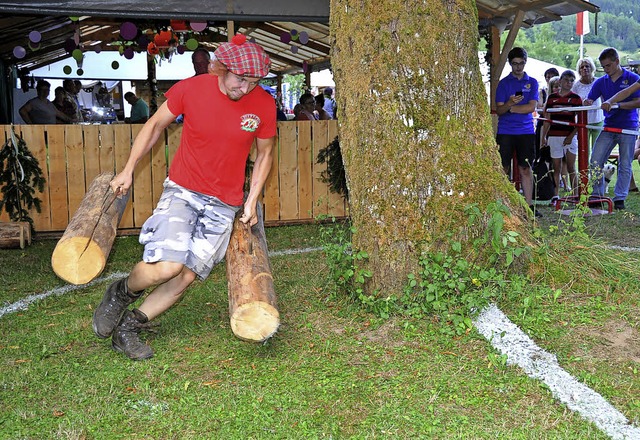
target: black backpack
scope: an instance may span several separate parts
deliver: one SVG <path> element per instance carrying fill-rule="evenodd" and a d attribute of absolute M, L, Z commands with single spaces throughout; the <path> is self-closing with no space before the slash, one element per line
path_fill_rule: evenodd
<path fill-rule="evenodd" d="M 550 169 L 550 163 L 551 161 L 549 147 L 543 148 L 540 149 L 540 155 L 534 160 L 532 168 L 534 184 L 533 197 L 536 200 L 550 200 L 554 194 L 555 184 L 552 171 Z"/>

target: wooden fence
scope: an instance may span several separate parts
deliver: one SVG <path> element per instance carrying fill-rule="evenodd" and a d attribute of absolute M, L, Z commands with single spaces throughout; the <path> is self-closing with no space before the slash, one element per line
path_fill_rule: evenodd
<path fill-rule="evenodd" d="M 14 126 L 15 134 L 23 137 L 29 149 L 38 160 L 46 178 L 45 190 L 37 195 L 42 201 L 42 212 L 31 212 L 36 232 L 60 232 L 65 230 L 95 176 L 103 172 L 116 172 L 122 169 L 128 157 L 133 140 L 143 125 L 114 124 L 110 125 L 26 125 Z M 337 136 L 337 121 L 278 122 L 278 138 L 273 164 L 263 195 L 265 225 L 274 225 L 309 221 L 322 214 L 340 217 L 346 216 L 346 206 L 343 198 L 330 192 L 327 185 L 319 179 L 327 164 L 316 164 L 317 153 Z M 173 123 L 149 154 L 139 162 L 136 168 L 130 199 L 119 226 L 120 232 L 139 229 L 152 212 L 162 191 L 162 184 L 168 174 L 168 167 L 179 144 L 182 126 Z M 6 140 L 9 135 L 11 126 L 1 126 Z M 0 216 L 0 221 L 9 221 L 4 211 Z"/>

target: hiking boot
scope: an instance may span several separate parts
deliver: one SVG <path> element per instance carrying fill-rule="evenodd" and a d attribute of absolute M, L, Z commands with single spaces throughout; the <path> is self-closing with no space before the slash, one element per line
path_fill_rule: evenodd
<path fill-rule="evenodd" d="M 113 349 L 124 354 L 132 360 L 143 360 L 153 357 L 153 351 L 150 346 L 141 341 L 139 335 L 141 331 L 150 327 L 147 316 L 137 308 L 132 311 L 126 310 L 121 320 L 113 333 L 112 340 L 112 345 Z"/>
<path fill-rule="evenodd" d="M 614 208 L 617 210 L 625 210 L 625 205 L 624 200 L 615 200 L 614 203 Z"/>
<path fill-rule="evenodd" d="M 128 278 L 124 278 L 115 282 L 108 286 L 101 302 L 94 312 L 93 317 L 92 325 L 94 333 L 100 338 L 108 338 L 112 334 L 114 330 L 128 306 L 134 302 L 142 295 L 143 291 L 135 292 L 128 292 L 127 283 Z"/>

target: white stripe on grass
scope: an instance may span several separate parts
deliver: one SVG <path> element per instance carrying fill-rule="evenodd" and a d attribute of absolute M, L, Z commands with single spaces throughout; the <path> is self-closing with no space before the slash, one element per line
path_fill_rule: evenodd
<path fill-rule="evenodd" d="M 540 348 L 519 328 L 509 320 L 507 316 L 494 305 L 490 305 L 473 321 L 477 329 L 498 351 L 507 356 L 507 364 L 520 366 L 530 377 L 543 381 L 549 388 L 554 396 L 573 411 L 578 412 L 581 416 L 590 421 L 613 439 L 640 439 L 640 429 L 634 426 L 617 410 L 599 394 L 578 381 L 559 366 L 556 357 Z"/>
<path fill-rule="evenodd" d="M 68 285 L 53 289 L 47 292 L 31 295 L 16 302 L 0 309 L 0 318 L 9 313 L 13 313 L 20 310 L 26 310 L 30 304 L 46 298 L 50 296 L 59 296 L 69 292 L 84 288 L 95 284 L 127 276 L 127 273 L 121 272 L 117 272 L 101 278 L 96 279 L 84 285 Z M 313 248 L 293 249 L 270 252 L 269 256 L 275 257 L 285 255 L 290 255 L 308 253 L 322 250 L 321 247 Z"/>
<path fill-rule="evenodd" d="M 53 289 L 47 292 L 31 295 L 16 302 L 0 309 L 0 318 L 6 314 L 15 312 L 21 310 L 26 310 L 30 304 L 46 298 L 50 296 L 58 296 L 99 283 L 112 280 L 116 278 L 121 278 L 127 275 L 127 273 L 122 272 L 118 272 L 95 280 L 83 285 L 68 285 Z"/>

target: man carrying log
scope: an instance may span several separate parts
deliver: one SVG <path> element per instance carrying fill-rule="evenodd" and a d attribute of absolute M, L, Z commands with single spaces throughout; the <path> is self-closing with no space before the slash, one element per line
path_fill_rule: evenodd
<path fill-rule="evenodd" d="M 198 75 L 178 82 L 166 94 L 167 100 L 144 126 L 135 140 L 125 168 L 109 183 L 115 194 L 126 194 L 132 184 L 134 168 L 139 160 L 148 153 L 169 124 L 180 114 L 186 115 L 179 147 L 172 162 L 162 195 L 154 212 L 141 228 L 140 241 L 144 246 L 143 260 L 136 265 L 127 277 L 111 284 L 93 315 L 93 330 L 99 338 L 112 337 L 112 347 L 135 361 L 153 357 L 153 350 L 138 337 L 149 322 L 173 306 L 196 278 L 205 279 L 215 265 L 223 259 L 229 240 L 236 212 L 243 209 L 240 221 L 251 226 L 257 222 L 256 204 L 271 167 L 276 130 L 276 113 L 271 96 L 258 86 L 260 79 L 269 73 L 270 59 L 259 45 L 246 41 L 245 35 L 237 35 L 228 43 L 222 43 L 215 52 L 207 75 Z M 255 138 L 257 150 L 249 194 L 243 205 L 243 189 L 246 161 Z M 147 289 L 156 286 L 137 309 L 128 309 Z"/>

